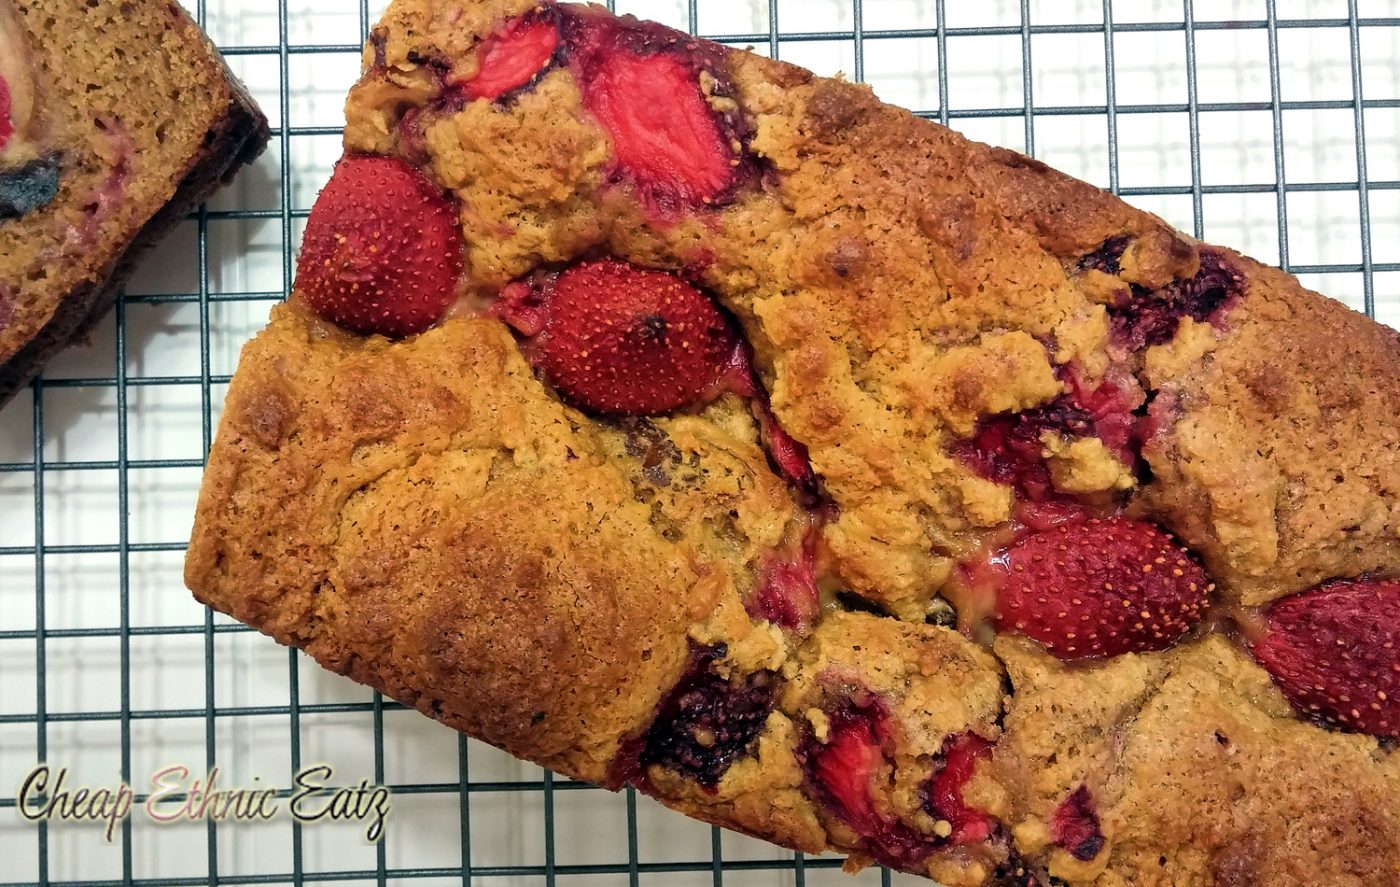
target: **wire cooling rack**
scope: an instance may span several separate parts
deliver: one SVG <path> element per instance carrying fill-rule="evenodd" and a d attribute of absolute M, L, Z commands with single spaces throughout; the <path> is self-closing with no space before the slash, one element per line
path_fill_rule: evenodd
<path fill-rule="evenodd" d="M 155 252 L 89 346 L 65 353 L 0 415 L 0 880 L 7 884 L 299 884 L 320 882 L 513 885 L 785 885 L 927 883 L 872 870 L 850 881 L 828 860 L 807 859 L 691 822 L 629 792 L 616 795 L 556 777 L 463 738 L 195 605 L 181 584 L 180 567 L 201 469 L 239 347 L 288 289 L 305 214 L 338 155 L 342 97 L 358 73 L 360 43 L 383 0 L 201 0 L 194 10 L 273 118 L 274 136 L 266 155 Z M 1400 311 L 1400 0 L 671 0 L 617 5 L 686 30 L 872 84 L 881 96 L 978 138 L 1024 151 L 1107 188 L 1195 234 L 1288 267 L 1313 286 L 1394 325 Z M 385 783 L 395 792 L 385 839 L 368 843 L 362 822 L 298 824 L 284 815 L 259 824 L 202 820 L 160 826 L 136 812 L 105 842 L 100 825 L 24 822 L 13 797 L 22 778 L 40 760 L 71 768 L 72 785 L 112 786 L 124 780 L 143 795 L 160 768 L 183 763 L 198 775 L 217 764 L 224 787 L 272 787 L 286 800 L 294 771 L 316 761 L 333 765 L 336 784 Z"/>

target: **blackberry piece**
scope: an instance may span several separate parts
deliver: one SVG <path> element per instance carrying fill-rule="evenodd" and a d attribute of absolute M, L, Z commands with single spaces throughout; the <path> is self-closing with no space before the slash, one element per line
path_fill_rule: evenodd
<path fill-rule="evenodd" d="M 0 170 L 0 219 L 11 219 L 18 218 L 45 206 L 57 195 L 59 187 L 59 164 L 55 158 L 45 157 L 36 159 L 14 169 Z"/>
<path fill-rule="evenodd" d="M 1096 250 L 1082 257 L 1077 264 L 1080 271 L 1096 270 L 1111 275 L 1117 275 L 1121 269 L 1121 258 L 1127 247 L 1131 242 L 1131 237 L 1127 235 L 1118 235 L 1107 240 Z"/>
<path fill-rule="evenodd" d="M 706 789 L 713 789 L 734 761 L 750 754 L 773 707 L 777 682 L 772 671 L 760 671 L 741 678 L 727 679 L 713 672 L 713 663 L 719 656 L 713 648 L 700 652 L 691 670 L 666 700 L 646 736 L 640 759 L 643 767 L 655 764 L 666 767 L 693 779 Z"/>

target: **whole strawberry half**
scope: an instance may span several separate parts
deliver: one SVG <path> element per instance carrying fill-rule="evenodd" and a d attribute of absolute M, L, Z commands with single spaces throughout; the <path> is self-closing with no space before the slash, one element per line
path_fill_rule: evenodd
<path fill-rule="evenodd" d="M 610 415 L 651 415 L 665 413 L 706 400 L 727 367 L 738 337 L 731 323 L 712 301 L 689 283 L 670 273 L 643 269 L 614 259 L 580 263 L 545 283 L 512 285 L 503 292 L 496 311 L 530 340 L 525 351 L 544 377 L 570 401 L 592 412 Z"/>
<path fill-rule="evenodd" d="M 1269 609 L 1267 632 L 1251 646 L 1254 656 L 1296 708 L 1306 716 L 1328 724 L 1383 737 L 1400 738 L 1400 580 L 1357 579 L 1335 581 L 1280 600 Z"/>
<path fill-rule="evenodd" d="M 361 155 L 343 157 L 310 213 L 298 265 L 297 288 L 319 315 L 354 332 L 399 338 L 422 332 L 437 322 L 455 298 L 462 269 L 462 243 L 453 203 L 419 172 L 397 158 Z"/>
<path fill-rule="evenodd" d="M 1204 615 L 1212 586 L 1201 567 L 1169 535 L 1152 525 L 1119 517 L 1066 524 L 1026 535 L 1009 547 L 997 566 L 999 581 L 995 623 L 998 630 L 1020 633 L 1039 641 L 1056 657 L 1067 660 L 1161 650 L 1170 647 Z"/>

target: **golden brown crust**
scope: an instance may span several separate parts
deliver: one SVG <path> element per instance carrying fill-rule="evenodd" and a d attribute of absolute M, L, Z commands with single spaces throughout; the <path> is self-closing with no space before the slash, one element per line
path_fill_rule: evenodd
<path fill-rule="evenodd" d="M 13 315 L 0 329 L 0 404 L 29 381 L 53 353 L 87 332 L 105 313 L 142 256 L 184 217 L 260 153 L 268 137 L 267 121 L 206 37 L 178 4 L 164 0 L 71 7 L 65 4 L 14 0 L 25 26 L 41 32 L 35 43 L 50 116 L 52 146 L 61 156 L 60 193 L 51 205 L 0 226 L 0 266 L 12 288 Z M 82 221 L 83 205 L 105 186 L 114 163 L 132 163 L 117 204 L 106 218 Z M 102 142 L 106 133 L 119 131 L 132 145 L 116 154 Z M 95 227 L 78 242 L 71 232 L 88 223 Z M 70 54 L 69 47 L 82 47 L 81 57 Z M 170 119 L 170 108 L 179 108 L 179 119 Z M 199 101 L 181 100 L 183 95 L 199 95 Z"/>
<path fill-rule="evenodd" d="M 722 684 L 737 693 L 756 674 L 779 682 L 757 736 L 711 785 L 682 767 L 653 760 L 633 780 L 688 814 L 811 852 L 839 848 L 868 863 L 875 847 L 811 782 L 835 686 L 870 694 L 893 724 L 881 752 L 879 820 L 915 844 L 938 832 L 925 800 L 947 741 L 971 731 L 999 745 L 990 765 L 979 765 L 963 796 L 1005 826 L 985 843 L 937 848 L 905 867 L 962 887 L 1024 863 L 1073 885 L 1362 883 L 1395 880 L 1400 824 L 1396 757 L 1375 741 L 1303 723 L 1233 639 L 1202 631 L 1175 651 L 1065 667 L 1036 645 L 1002 636 L 990 654 L 932 624 L 956 566 L 1007 531 L 1017 500 L 1010 485 L 986 479 L 957 454 L 987 417 L 1053 403 L 1074 384 L 1114 382 L 1141 393 L 1147 472 L 1094 437 L 1042 441 L 1059 490 L 1164 523 L 1200 552 L 1225 604 L 1254 606 L 1307 586 L 1368 571 L 1400 576 L 1400 339 L 1291 279 L 1228 251 L 1199 245 L 1162 221 L 1021 155 L 976 144 L 879 101 L 865 88 L 732 52 L 708 76 L 722 78 L 751 126 L 762 175 L 728 204 L 659 223 L 611 170 L 612 142 L 587 112 L 566 64 L 504 103 L 443 101 L 422 60 L 469 74 L 479 40 L 505 18 L 535 5 L 517 0 L 396 0 L 366 51 L 366 75 L 347 100 L 346 149 L 408 156 L 458 201 L 474 298 L 554 264 L 605 253 L 649 267 L 686 271 L 734 314 L 752 347 L 774 414 L 808 448 L 829 501 L 817 546 L 829 601 L 806 639 L 748 614 L 766 559 L 809 526 L 763 457 L 752 418 L 732 395 L 692 413 L 630 425 L 591 418 L 563 406 L 533 375 L 503 324 L 458 316 L 422 336 L 394 344 L 345 336 L 317 322 L 294 300 L 244 353 L 204 484 L 186 581 L 208 603 L 506 750 L 570 773 L 615 784 L 647 726 L 710 650 Z M 1229 299 L 1161 339 L 1129 345 L 1120 328 L 1125 297 L 1147 296 L 1223 266 Z M 1081 784 L 1093 793 L 1104 846 L 1081 860 L 1053 843 L 1054 810 Z M 422 144 L 403 144 L 401 115 L 421 112 Z"/>
<path fill-rule="evenodd" d="M 749 624 L 735 587 L 762 550 L 779 542 L 796 512 L 785 491 L 768 473 L 756 443 L 709 425 L 705 440 L 687 441 L 680 428 L 670 438 L 700 457 L 692 527 L 668 540 L 650 505 L 638 500 L 636 458 L 627 455 L 621 436 L 560 405 L 534 378 L 502 324 L 478 318 L 451 322 L 409 343 L 367 342 L 334 333 L 295 304 L 276 308 L 272 326 L 246 347 L 206 477 L 185 577 L 200 599 L 439 719 L 568 774 L 604 783 L 620 742 L 644 728 L 663 693 L 676 682 L 688 658 L 687 634 L 718 625 L 733 648 L 731 659 L 773 657 L 771 635 Z M 709 541 L 721 515 L 728 546 Z"/>

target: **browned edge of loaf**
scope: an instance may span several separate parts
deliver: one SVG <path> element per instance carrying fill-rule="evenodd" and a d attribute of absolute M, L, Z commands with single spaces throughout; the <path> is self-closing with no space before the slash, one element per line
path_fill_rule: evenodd
<path fill-rule="evenodd" d="M 82 283 L 63 296 L 52 317 L 37 334 L 0 367 L 0 409 L 37 375 L 50 356 L 87 334 L 114 305 L 116 296 L 144 257 L 191 212 L 264 151 L 270 134 L 266 117 L 224 61 L 216 46 L 177 4 L 171 3 L 190 38 L 199 41 L 211 64 L 218 65 L 229 98 L 226 110 L 213 121 L 200 151 L 189 157 L 184 174 L 170 200 L 132 233 L 125 247 L 118 250 L 92 280 Z"/>

